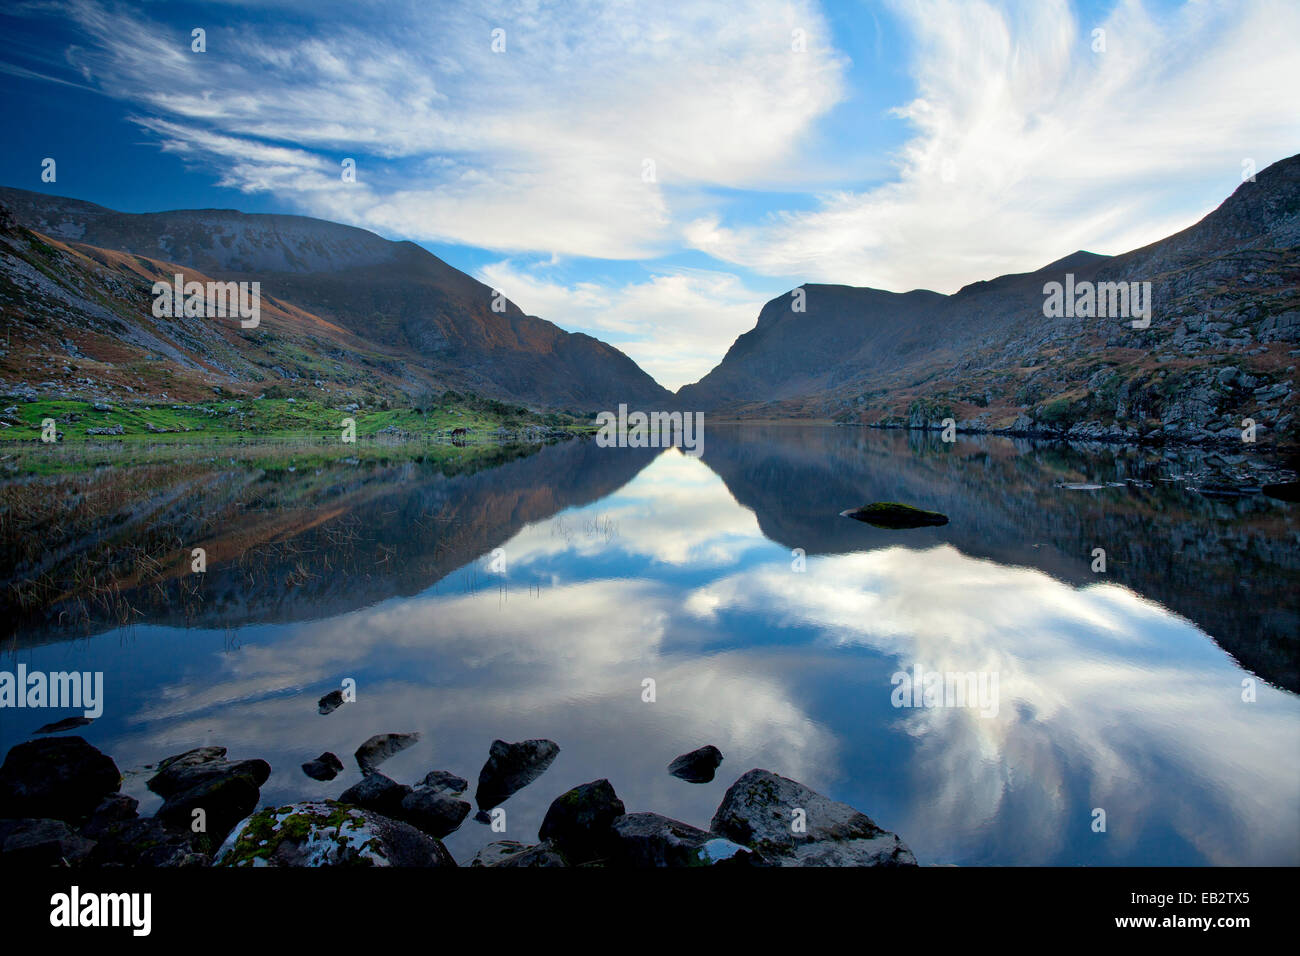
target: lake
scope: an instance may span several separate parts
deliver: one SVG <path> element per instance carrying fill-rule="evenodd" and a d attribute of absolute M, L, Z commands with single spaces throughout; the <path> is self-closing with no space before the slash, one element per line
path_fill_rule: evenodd
<path fill-rule="evenodd" d="M 469 819 L 444 842 L 462 865 L 492 839 L 532 841 L 550 801 L 569 787 L 605 776 L 626 804 L 706 827 L 726 788 L 747 769 L 763 766 L 856 807 L 905 839 L 922 865 L 1300 865 L 1300 678 L 1300 525 L 1295 506 L 1261 495 L 1210 495 L 1210 478 L 1253 467 L 1208 453 L 1049 443 L 832 427 L 709 426 L 700 459 L 673 450 L 606 448 L 578 439 L 461 470 L 398 457 L 266 467 L 219 459 L 177 471 L 110 469 L 48 487 L 40 552 L 6 564 L 9 585 L 39 565 L 51 580 L 95 565 L 105 548 L 140 552 L 112 589 L 91 572 L 13 617 L 0 669 L 103 671 L 105 713 L 78 733 L 116 760 L 144 814 L 161 802 L 145 789 L 147 764 L 205 743 L 272 763 L 263 803 L 334 797 L 361 777 L 351 754 L 371 734 L 419 731 L 419 743 L 382 764 L 383 773 L 408 784 L 439 768 L 475 781 L 492 739 L 552 738 L 562 750 L 551 768 L 506 802 L 507 833 Z M 899 674 L 979 675 L 985 699 L 899 707 Z M 876 528 L 838 513 L 874 500 L 902 501 L 949 515 L 948 525 L 907 530 Z M 725 754 L 714 782 L 691 785 L 666 773 L 672 758 L 709 743 Z M 0 751 L 71 711 L 1 711 Z M 298 767 L 326 750 L 338 754 L 348 769 L 332 782 L 311 781 Z M 321 716 L 316 701 L 351 677 L 358 700 Z M 7 507 L 32 488 L 16 481 L 0 490 Z M 191 548 L 205 548 L 207 572 L 189 574 Z M 85 526 L 56 519 L 81 507 Z"/>

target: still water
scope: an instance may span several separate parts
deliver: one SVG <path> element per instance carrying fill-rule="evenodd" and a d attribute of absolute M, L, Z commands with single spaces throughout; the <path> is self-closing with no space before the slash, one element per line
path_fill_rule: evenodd
<path fill-rule="evenodd" d="M 0 658 L 3 669 L 104 671 L 105 715 L 79 733 L 115 758 L 144 814 L 160 802 L 145 789 L 145 764 L 205 743 L 273 764 L 263 803 L 335 797 L 360 777 L 351 753 L 372 733 L 419 731 L 421 742 L 384 763 L 385 774 L 408 784 L 439 768 L 475 781 L 492 739 L 553 738 L 562 751 L 545 775 L 508 800 L 505 835 L 469 818 L 445 843 L 462 864 L 494 838 L 532 842 L 550 800 L 573 785 L 606 776 L 630 810 L 654 810 L 705 828 L 728 785 L 749 768 L 765 767 L 855 806 L 904 838 L 922 864 L 1300 864 L 1300 701 L 1297 697 L 1300 529 L 1294 506 L 1265 497 L 1213 498 L 1195 490 L 1205 456 L 969 438 L 948 446 L 928 436 L 837 428 L 749 426 L 709 430 L 701 459 L 673 450 L 604 449 L 576 440 L 466 475 L 405 462 L 232 475 L 224 470 L 134 508 L 130 518 L 213 555 L 201 589 L 184 607 L 148 605 L 137 622 L 70 639 L 53 628 L 20 628 Z M 996 698 L 984 706 L 896 707 L 895 674 L 916 670 L 996 679 Z M 838 515 L 871 500 L 898 500 L 948 514 L 945 527 L 886 531 Z M 665 772 L 671 758 L 710 743 L 726 756 L 712 784 L 690 785 Z M 0 751 L 69 712 L 0 711 Z M 331 783 L 309 780 L 298 767 L 326 750 L 340 755 L 348 769 Z M 322 717 L 315 702 L 347 677 L 356 680 L 358 700 Z M 1094 572 L 1097 548 L 1105 550 L 1106 572 Z"/>

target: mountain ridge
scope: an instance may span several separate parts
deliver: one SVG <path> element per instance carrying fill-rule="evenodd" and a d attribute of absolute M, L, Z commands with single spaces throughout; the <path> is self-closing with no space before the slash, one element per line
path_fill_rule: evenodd
<path fill-rule="evenodd" d="M 616 407 L 621 402 L 663 406 L 672 396 L 617 348 L 586 334 L 566 332 L 551 321 L 528 315 L 508 299 L 412 242 L 388 240 L 366 230 L 308 217 L 220 210 L 178 210 L 156 213 L 121 213 L 93 203 L 0 186 L 0 199 L 20 225 L 102 264 L 98 250 L 130 254 L 200 272 L 219 281 L 260 281 L 262 294 L 286 302 L 361 341 L 390 361 L 409 366 L 397 379 L 417 389 L 429 382 L 472 391 L 490 397 L 554 408 L 564 407 L 587 411 Z"/>
<path fill-rule="evenodd" d="M 676 392 L 682 406 L 734 418 L 828 418 L 847 424 L 934 428 L 950 417 L 960 430 L 1001 430 L 1092 438 L 1226 439 L 1240 434 L 1243 418 L 1255 421 L 1262 437 L 1293 444 L 1296 440 L 1294 363 L 1300 316 L 1300 155 L 1270 165 L 1194 225 L 1156 242 L 1113 257 L 1079 250 L 1035 270 L 971 283 L 949 295 L 922 290 L 899 293 L 853 286 L 804 284 L 804 312 L 795 312 L 794 290 L 765 303 L 753 328 L 739 336 L 718 365 L 700 380 Z M 1044 283 L 1065 280 L 1067 272 L 1080 282 L 1151 282 L 1154 320 L 1148 329 L 1134 329 L 1130 317 L 1048 317 L 1044 308 Z"/>

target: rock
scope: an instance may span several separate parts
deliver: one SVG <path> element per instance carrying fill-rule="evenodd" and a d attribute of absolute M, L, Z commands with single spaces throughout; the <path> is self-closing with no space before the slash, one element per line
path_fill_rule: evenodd
<path fill-rule="evenodd" d="M 77 824 L 90 815 L 106 796 L 119 790 L 121 776 L 114 762 L 79 736 L 46 738 L 23 743 L 11 748 L 0 770 L 0 818 L 59 819 Z"/>
<path fill-rule="evenodd" d="M 1265 495 L 1282 501 L 1293 502 L 1300 501 L 1300 482 L 1289 482 L 1285 483 L 1271 484 L 1263 486 L 1262 491 Z"/>
<path fill-rule="evenodd" d="M 318 712 L 322 715 L 327 715 L 342 706 L 345 701 L 341 690 L 336 689 L 323 696 L 318 702 Z"/>
<path fill-rule="evenodd" d="M 469 787 L 468 781 L 456 775 L 446 771 L 430 771 L 422 782 L 422 786 L 429 789 L 442 791 L 458 795 L 464 793 Z"/>
<path fill-rule="evenodd" d="M 411 787 L 396 782 L 384 775 L 376 772 L 365 776 L 362 780 L 342 793 L 339 798 L 339 802 L 372 810 L 385 815 L 396 817 L 401 813 L 402 800 L 413 791 Z"/>
<path fill-rule="evenodd" d="M 45 724 L 33 732 L 34 735 L 41 735 L 57 733 L 86 726 L 92 723 L 93 719 L 82 716 L 68 717 L 55 722 Z"/>
<path fill-rule="evenodd" d="M 212 778 L 167 798 L 155 817 L 169 827 L 180 830 L 191 829 L 197 817 L 195 811 L 202 811 L 205 830 L 196 836 L 195 843 L 199 849 L 209 850 L 219 846 L 234 826 L 250 814 L 257 806 L 260 796 L 260 785 L 249 772 L 237 771 L 225 776 Z"/>
<path fill-rule="evenodd" d="M 502 803 L 510 796 L 533 781 L 547 769 L 559 753 L 559 747 L 555 742 L 545 739 L 531 739 L 516 743 L 508 743 L 498 739 L 492 743 L 488 760 L 480 772 L 475 797 L 480 810 L 488 810 Z"/>
<path fill-rule="evenodd" d="M 98 827 L 95 836 L 96 844 L 86 862 L 87 866 L 168 867 L 209 866 L 212 858 L 194 847 L 194 839 L 197 835 L 185 830 L 169 827 L 157 818 L 137 818 Z"/>
<path fill-rule="evenodd" d="M 86 859 L 95 845 L 94 841 L 77 834 L 61 819 L 18 819 L 14 820 L 0 820 L 0 868 L 23 868 L 79 865 Z"/>
<path fill-rule="evenodd" d="M 879 527 L 897 529 L 946 525 L 949 519 L 941 513 L 921 510 L 908 505 L 892 502 L 876 502 L 854 510 L 841 511 L 841 516 L 850 517 Z"/>
<path fill-rule="evenodd" d="M 440 841 L 399 820 L 392 819 L 374 811 L 331 801 L 311 801 L 275 808 L 266 808 L 255 814 L 224 843 L 216 857 L 218 866 L 321 867 L 345 866 L 410 867 L 455 867 L 455 861 Z"/>
<path fill-rule="evenodd" d="M 750 864 L 762 863 L 762 858 L 751 850 L 728 839 L 656 813 L 639 812 L 620 816 L 611 825 L 611 862 L 617 865 L 637 867 L 669 867 Z"/>
<path fill-rule="evenodd" d="M 138 800 L 120 792 L 111 794 L 105 798 L 93 812 L 81 831 L 85 836 L 95 839 L 121 824 L 136 819 L 138 815 Z"/>
<path fill-rule="evenodd" d="M 379 765 L 392 756 L 414 745 L 420 738 L 419 733 L 389 733 L 372 736 L 357 749 L 354 756 L 363 774 L 373 773 Z"/>
<path fill-rule="evenodd" d="M 406 795 L 401 801 L 399 818 L 415 826 L 424 832 L 438 838 L 444 837 L 458 829 L 471 810 L 470 802 L 456 799 L 444 791 L 421 787 Z"/>
<path fill-rule="evenodd" d="M 531 847 L 518 841 L 497 841 L 488 844 L 481 848 L 469 864 L 472 867 L 495 866 L 511 856 L 531 849 Z"/>
<path fill-rule="evenodd" d="M 607 857 L 611 849 L 611 827 L 614 820 L 625 814 L 626 808 L 607 779 L 601 779 L 571 789 L 554 800 L 547 811 L 538 833 L 539 839 L 551 842 L 573 863 L 577 864 Z"/>
<path fill-rule="evenodd" d="M 232 761 L 224 760 L 227 750 L 223 747 L 208 746 L 198 748 L 165 759 L 158 764 L 158 772 L 147 783 L 148 789 L 166 799 L 218 779 L 239 776 L 247 777 L 258 788 L 269 778 L 271 767 L 266 761 L 259 759 Z"/>
<path fill-rule="evenodd" d="M 668 771 L 672 775 L 688 782 L 701 784 L 710 782 L 714 779 L 716 770 L 724 758 L 722 753 L 713 745 L 707 745 L 694 751 L 677 757 L 668 765 Z"/>
<path fill-rule="evenodd" d="M 148 788 L 166 799 L 155 816 L 165 825 L 176 830 L 192 831 L 197 809 L 202 811 L 206 829 L 194 837 L 195 848 L 207 852 L 219 845 L 235 825 L 255 809 L 260 798 L 260 786 L 269 778 L 271 767 L 266 761 L 258 759 L 235 761 L 225 760 L 225 747 L 202 747 L 162 760 L 157 773 L 148 782 Z"/>
<path fill-rule="evenodd" d="M 525 849 L 521 852 L 507 856 L 495 865 L 501 867 L 523 867 L 527 868 L 542 867 L 567 867 L 569 863 L 561 852 L 551 844 L 545 842 Z"/>
<path fill-rule="evenodd" d="M 727 791 L 711 823 L 712 830 L 738 843 L 757 850 L 769 861 L 782 866 L 916 866 L 915 858 L 898 836 L 877 826 L 870 818 L 850 806 L 832 800 L 792 780 L 759 768 L 742 775 Z M 806 832 L 793 832 L 794 810 L 803 809 Z"/>
<path fill-rule="evenodd" d="M 324 752 L 316 759 L 302 764 L 301 768 L 306 775 L 313 779 L 320 781 L 328 781 L 333 779 L 344 769 L 344 765 L 338 757 L 331 752 Z"/>

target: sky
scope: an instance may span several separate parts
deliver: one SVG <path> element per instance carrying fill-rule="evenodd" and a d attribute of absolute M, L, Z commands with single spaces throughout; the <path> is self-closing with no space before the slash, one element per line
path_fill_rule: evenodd
<path fill-rule="evenodd" d="M 316 0 L 110 3 L 103 0 L 16 0 L 0 8 L 0 99 L 6 140 L 0 151 L 0 183 L 136 211 L 212 207 L 316 216 L 411 240 L 505 294 L 525 311 L 611 342 L 670 389 L 696 380 L 717 364 L 736 336 L 752 328 L 763 303 L 807 281 L 950 293 L 970 282 L 1035 269 L 1081 248 L 1115 255 L 1179 231 L 1212 210 L 1254 170 L 1300 151 L 1299 1 L 1283 0 L 1105 2 L 957 0 L 675 0 L 671 3 L 507 0 L 383 2 Z M 43 159 L 56 159 L 57 180 L 42 182 Z M 355 181 L 344 181 L 344 160 L 355 162 Z"/>

